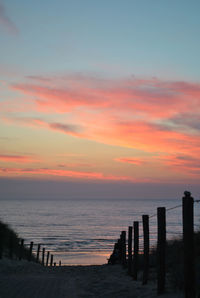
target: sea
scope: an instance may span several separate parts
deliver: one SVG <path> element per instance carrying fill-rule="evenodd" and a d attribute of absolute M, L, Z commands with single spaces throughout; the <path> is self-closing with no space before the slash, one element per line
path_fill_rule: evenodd
<path fill-rule="evenodd" d="M 32 240 L 34 243 L 34 253 L 36 253 L 38 243 L 54 256 L 54 262 L 58 263 L 60 260 L 63 265 L 98 265 L 107 263 L 107 260 L 112 252 L 115 243 L 120 236 L 121 231 L 126 230 L 128 235 L 128 227 L 133 225 L 133 221 L 139 221 L 140 233 L 140 250 L 142 250 L 143 244 L 142 219 L 143 214 L 149 215 L 150 237 L 150 247 L 156 246 L 157 230 L 157 207 L 166 207 L 167 239 L 173 239 L 182 237 L 182 203 L 181 199 L 166 200 L 138 199 L 57 199 L 52 200 L 44 199 L 31 199 L 0 200 L 0 219 L 8 224 L 18 233 L 19 237 L 24 239 L 25 245 L 29 245 Z M 200 203 L 195 203 L 194 208 L 195 222 L 195 229 L 199 231 L 200 223 Z"/>

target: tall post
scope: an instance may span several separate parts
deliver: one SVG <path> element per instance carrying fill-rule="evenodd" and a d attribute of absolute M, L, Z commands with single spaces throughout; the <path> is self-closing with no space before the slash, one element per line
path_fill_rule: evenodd
<path fill-rule="evenodd" d="M 148 281 L 149 271 L 149 217 L 148 215 L 144 215 L 142 216 L 143 226 L 143 232 L 144 250 L 143 254 L 144 258 L 144 262 L 143 277 L 143 286 L 145 283 L 146 285 Z"/>
<path fill-rule="evenodd" d="M 19 260 L 21 260 L 24 256 L 23 257 L 24 247 L 24 239 L 21 239 L 20 247 L 19 254 Z"/>
<path fill-rule="evenodd" d="M 36 261 L 38 264 L 39 260 L 40 248 L 40 246 L 42 245 L 38 244 L 37 251 Z"/>
<path fill-rule="evenodd" d="M 33 243 L 31 240 L 30 245 L 29 252 L 28 261 L 31 261 L 32 257 Z"/>
<path fill-rule="evenodd" d="M 166 273 L 165 264 L 165 259 L 166 239 L 166 211 L 165 207 L 161 207 L 157 208 L 157 222 L 158 226 L 157 243 L 157 294 L 159 295 L 164 293 L 165 289 L 165 277 Z"/>
<path fill-rule="evenodd" d="M 131 275 L 132 271 L 132 226 L 129 226 L 128 231 L 128 274 Z"/>
<path fill-rule="evenodd" d="M 185 298 L 195 298 L 196 293 L 195 286 L 195 262 L 194 241 L 194 212 L 193 210 L 194 200 L 191 196 L 191 193 L 187 191 L 184 192 L 184 197 L 182 198 L 183 210 L 183 234 L 184 256 L 184 286 Z"/>
<path fill-rule="evenodd" d="M 126 267 L 126 231 L 122 231 L 121 237 L 122 243 L 122 263 L 123 267 Z"/>
<path fill-rule="evenodd" d="M 132 268 L 133 278 L 135 280 L 137 280 L 138 268 L 138 261 L 139 245 L 139 223 L 138 221 L 134 221 L 133 223 L 134 233 L 134 247 L 133 264 L 133 270 Z"/>
<path fill-rule="evenodd" d="M 50 252 L 49 254 L 49 250 L 47 253 L 46 264 L 46 266 L 48 266 L 49 256 Z"/>
<path fill-rule="evenodd" d="M 59 262 L 59 266 L 61 266 L 61 259 Z"/>
<path fill-rule="evenodd" d="M 50 264 L 51 268 L 53 265 L 53 255 L 51 255 Z"/>
<path fill-rule="evenodd" d="M 42 264 L 44 267 L 44 263 L 45 253 L 45 248 L 43 248 L 42 251 Z"/>

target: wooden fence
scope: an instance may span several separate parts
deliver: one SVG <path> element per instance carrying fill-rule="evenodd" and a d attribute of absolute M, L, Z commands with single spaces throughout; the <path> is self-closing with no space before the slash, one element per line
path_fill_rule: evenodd
<path fill-rule="evenodd" d="M 166 282 L 166 212 L 176 208 L 182 207 L 183 244 L 184 281 L 184 292 L 185 298 L 196 298 L 195 269 L 194 235 L 194 212 L 193 210 L 194 202 L 199 202 L 199 200 L 194 201 L 189 191 L 185 191 L 182 200 L 182 204 L 168 209 L 161 207 L 157 208 L 157 212 L 154 216 L 142 215 L 143 239 L 143 247 L 141 253 L 143 257 L 143 269 L 142 284 L 144 285 L 148 283 L 149 277 L 149 258 L 151 257 L 150 250 L 149 218 L 156 216 L 157 218 L 157 235 L 156 256 L 157 264 L 156 268 L 157 274 L 157 294 L 160 295 L 165 292 Z M 128 226 L 128 257 L 126 254 L 126 231 L 122 231 L 121 235 L 117 242 L 118 245 L 115 244 L 113 252 L 109 260 L 110 263 L 115 262 L 117 258 L 122 265 L 122 266 L 128 268 L 128 274 L 132 276 L 134 280 L 138 280 L 138 268 L 139 236 L 139 221 L 134 221 L 132 226 Z"/>

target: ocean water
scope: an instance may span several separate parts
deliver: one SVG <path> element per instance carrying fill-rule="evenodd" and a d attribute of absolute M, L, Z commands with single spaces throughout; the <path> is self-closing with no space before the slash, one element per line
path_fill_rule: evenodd
<path fill-rule="evenodd" d="M 22 200 L 0 200 L 0 219 L 7 223 L 16 230 L 21 238 L 25 239 L 27 245 L 34 240 L 34 252 L 39 243 L 54 255 L 54 261 L 58 263 L 61 259 L 62 264 L 81 265 L 102 264 L 106 263 L 108 258 L 112 251 L 114 244 L 119 237 L 122 230 L 128 230 L 128 226 L 131 226 L 135 220 L 140 221 L 140 249 L 143 245 L 142 238 L 142 228 L 141 219 L 143 214 L 148 214 L 150 216 L 150 246 L 156 245 L 156 238 L 157 224 L 156 211 L 157 207 L 165 207 L 169 209 L 175 206 L 181 205 L 181 200 L 131 200 L 123 199 L 119 200 L 103 199 L 96 200 L 88 199 L 70 200 L 66 199 L 44 200 Z M 180 237 L 182 232 L 182 208 L 178 207 L 167 212 L 166 216 L 167 228 L 167 238 L 170 239 Z M 200 204 L 195 202 L 195 228 L 198 229 L 200 225 Z"/>

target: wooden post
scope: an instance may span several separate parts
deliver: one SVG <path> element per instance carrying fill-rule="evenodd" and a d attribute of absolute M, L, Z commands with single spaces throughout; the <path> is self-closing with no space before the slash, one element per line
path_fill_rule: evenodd
<path fill-rule="evenodd" d="M 194 200 L 191 196 L 190 192 L 185 191 L 184 193 L 184 197 L 182 198 L 183 210 L 183 234 L 184 256 L 184 286 L 185 298 L 195 298 L 196 293 L 195 286 L 195 261 L 194 240 L 194 214 L 193 208 Z"/>
<path fill-rule="evenodd" d="M 143 226 L 143 232 L 144 250 L 143 254 L 144 258 L 144 262 L 143 277 L 143 286 L 145 283 L 146 285 L 148 281 L 149 271 L 149 217 L 148 215 L 144 215 L 142 216 Z"/>
<path fill-rule="evenodd" d="M 61 261 L 59 261 L 59 266 L 61 266 Z"/>
<path fill-rule="evenodd" d="M 24 255 L 23 257 L 24 247 L 24 239 L 21 239 L 20 247 L 19 254 L 19 260 L 23 259 Z"/>
<path fill-rule="evenodd" d="M 134 249 L 133 262 L 133 266 L 132 271 L 134 281 L 135 280 L 137 280 L 138 266 L 138 260 L 139 244 L 139 223 L 138 221 L 134 221 L 133 223 L 134 231 Z"/>
<path fill-rule="evenodd" d="M 45 248 L 43 248 L 42 251 L 42 264 L 44 267 L 44 263 L 45 253 Z"/>
<path fill-rule="evenodd" d="M 54 262 L 54 267 L 56 267 L 56 262 Z"/>
<path fill-rule="evenodd" d="M 157 219 L 158 229 L 157 248 L 157 294 L 159 295 L 164 293 L 165 289 L 165 277 L 166 273 L 165 264 L 165 258 L 166 238 L 166 212 L 165 207 L 161 207 L 157 208 Z"/>
<path fill-rule="evenodd" d="M 126 267 L 126 231 L 122 231 L 121 237 L 122 245 L 122 263 L 123 267 Z"/>
<path fill-rule="evenodd" d="M 28 261 L 31 261 L 32 257 L 33 243 L 31 240 L 30 245 L 29 252 Z"/>
<path fill-rule="evenodd" d="M 52 268 L 53 264 L 53 255 L 51 255 L 50 265 Z"/>
<path fill-rule="evenodd" d="M 37 253 L 36 260 L 37 264 L 39 261 L 40 247 L 42 245 L 38 244 Z"/>
<path fill-rule="evenodd" d="M 49 256 L 50 252 L 49 254 L 49 250 L 47 253 L 46 264 L 46 266 L 48 266 Z"/>
<path fill-rule="evenodd" d="M 129 226 L 128 231 L 128 274 L 131 275 L 132 271 L 132 226 Z"/>

